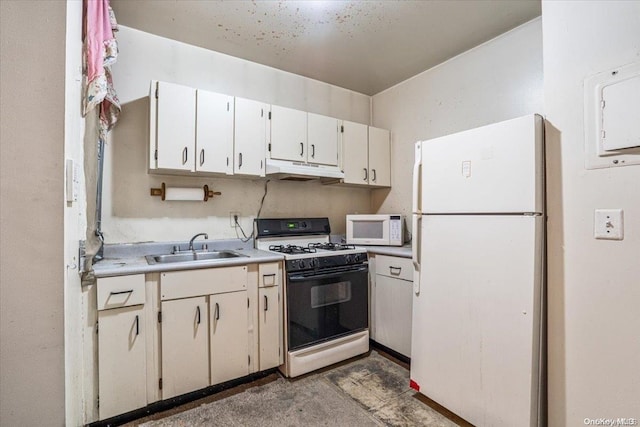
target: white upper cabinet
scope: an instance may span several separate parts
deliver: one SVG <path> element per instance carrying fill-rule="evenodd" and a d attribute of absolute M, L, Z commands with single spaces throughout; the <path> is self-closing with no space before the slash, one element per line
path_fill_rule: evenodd
<path fill-rule="evenodd" d="M 197 90 L 196 127 L 195 150 L 196 155 L 195 162 L 195 169 L 200 172 L 223 173 L 229 175 L 233 174 L 234 114 L 234 97 L 207 91 Z"/>
<path fill-rule="evenodd" d="M 163 82 L 153 82 L 151 90 L 151 114 L 150 169 L 163 169 L 185 171 L 195 171 L 195 164 L 194 160 L 196 125 L 196 90 L 189 87 Z"/>
<path fill-rule="evenodd" d="M 391 154 L 390 145 L 390 131 L 348 121 L 343 121 L 342 150 L 343 155 L 342 166 L 345 175 L 344 183 L 362 185 L 374 187 L 390 187 L 391 183 L 390 176 L 390 158 Z"/>
<path fill-rule="evenodd" d="M 338 119 L 313 113 L 308 113 L 308 118 L 307 161 L 310 163 L 338 166 L 338 140 L 339 130 Z"/>
<path fill-rule="evenodd" d="M 266 116 L 269 110 L 269 105 L 256 101 L 236 97 L 235 112 L 235 133 L 234 156 L 234 173 L 244 175 L 261 176 L 265 176 L 265 167 L 264 163 L 265 157 L 266 129 Z"/>
<path fill-rule="evenodd" d="M 338 166 L 338 120 L 330 117 L 288 108 L 272 105 L 271 110 L 271 137 L 269 146 L 271 159 L 294 161 L 298 162 L 334 166 Z"/>
<path fill-rule="evenodd" d="M 342 165 L 345 176 L 343 183 L 368 185 L 369 181 L 368 158 L 368 126 L 358 123 L 347 121 L 343 121 L 343 129 L 342 142 L 343 150 Z"/>
<path fill-rule="evenodd" d="M 373 186 L 390 187 L 391 183 L 390 174 L 390 131 L 373 127 L 369 127 L 369 146 L 368 150 L 369 172 L 369 184 Z"/>
<path fill-rule="evenodd" d="M 305 162 L 307 157 L 307 113 L 303 111 L 272 105 L 271 108 L 271 132 L 270 151 L 272 159 L 287 160 Z"/>
<path fill-rule="evenodd" d="M 152 82 L 150 109 L 150 169 L 191 172 L 200 172 L 224 174 L 233 174 L 234 114 L 234 97 L 164 82 Z"/>

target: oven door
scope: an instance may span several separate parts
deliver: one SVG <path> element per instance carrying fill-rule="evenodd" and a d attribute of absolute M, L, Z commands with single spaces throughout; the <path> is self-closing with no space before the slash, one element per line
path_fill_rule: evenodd
<path fill-rule="evenodd" d="M 352 333 L 368 329 L 368 265 L 364 264 L 356 267 L 350 266 L 311 272 L 296 272 L 287 274 L 287 285 L 288 347 L 289 351 L 319 343 Z"/>

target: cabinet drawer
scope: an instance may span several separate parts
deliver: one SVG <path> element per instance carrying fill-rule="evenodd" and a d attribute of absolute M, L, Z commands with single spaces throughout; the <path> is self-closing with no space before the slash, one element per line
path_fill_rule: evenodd
<path fill-rule="evenodd" d="M 145 277 L 143 273 L 138 275 L 110 277 L 97 279 L 97 300 L 98 310 L 102 310 L 130 306 L 141 304 L 145 304 Z"/>
<path fill-rule="evenodd" d="M 408 258 L 395 257 L 382 255 L 376 255 L 376 274 L 397 278 L 405 280 L 413 281 L 413 267 L 412 260 Z"/>
<path fill-rule="evenodd" d="M 160 283 L 161 285 L 161 300 L 167 300 L 222 293 L 246 290 L 248 277 L 246 266 L 234 266 L 209 269 L 190 270 L 186 271 L 161 273 Z"/>
<path fill-rule="evenodd" d="M 258 268 L 259 274 L 259 278 L 258 287 L 266 287 L 277 286 L 281 281 L 279 267 L 279 262 L 270 263 L 260 264 Z"/>

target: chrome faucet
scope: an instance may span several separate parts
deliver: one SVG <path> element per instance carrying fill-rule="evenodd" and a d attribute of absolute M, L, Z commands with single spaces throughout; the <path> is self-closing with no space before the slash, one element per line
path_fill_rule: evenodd
<path fill-rule="evenodd" d="M 190 239 L 189 244 L 188 250 L 192 251 L 194 250 L 193 245 L 194 240 L 198 237 L 203 235 L 204 239 L 208 239 L 208 234 L 206 233 L 198 233 Z"/>

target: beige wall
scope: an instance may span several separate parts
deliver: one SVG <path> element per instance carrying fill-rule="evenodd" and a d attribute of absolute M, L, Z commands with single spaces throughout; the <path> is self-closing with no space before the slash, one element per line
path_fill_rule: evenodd
<path fill-rule="evenodd" d="M 542 113 L 543 105 L 542 48 L 541 20 L 538 18 L 374 96 L 372 100 L 373 125 L 392 130 L 392 190 L 374 190 L 372 198 L 372 211 L 383 213 L 411 214 L 412 168 L 415 142 L 533 113 Z"/>
<path fill-rule="evenodd" d="M 229 214 L 232 210 L 240 213 L 240 223 L 249 235 L 263 194 L 264 180 L 183 177 L 151 175 L 147 173 L 148 121 L 148 95 L 150 80 L 155 79 L 262 101 L 364 123 L 369 123 L 370 97 L 311 79 L 122 26 L 118 35 L 120 54 L 114 69 L 115 85 L 123 105 L 121 119 L 114 130 L 106 153 L 103 228 L 108 242 L 183 240 L 198 232 L 208 232 L 210 238 L 236 238 L 235 230 L 230 227 Z M 271 180 L 261 216 L 329 216 L 333 231 L 345 232 L 345 214 L 357 212 L 368 213 L 370 209 L 370 190 L 327 186 L 314 182 L 283 182 Z M 162 182 L 176 186 L 200 186 L 207 184 L 223 195 L 207 203 L 162 202 L 158 197 L 149 197 L 149 188 L 159 186 Z"/>
<path fill-rule="evenodd" d="M 544 1 L 543 6 L 544 83 L 545 107 L 549 127 L 547 135 L 549 220 L 549 278 L 548 291 L 549 313 L 549 410 L 551 427 L 583 425 L 586 418 L 640 418 L 640 190 L 640 166 L 585 170 L 583 99 L 583 81 L 587 76 L 640 60 L 640 1 L 595 1 L 573 2 Z M 625 240 L 621 241 L 594 240 L 593 236 L 595 208 L 623 208 Z"/>
<path fill-rule="evenodd" d="M 64 356 L 63 327 L 63 286 L 64 274 L 63 241 L 63 186 L 65 35 L 66 2 L 56 1 L 4 1 L 0 1 L 0 117 L 0 201 L 0 426 L 60 426 L 65 424 Z"/>

